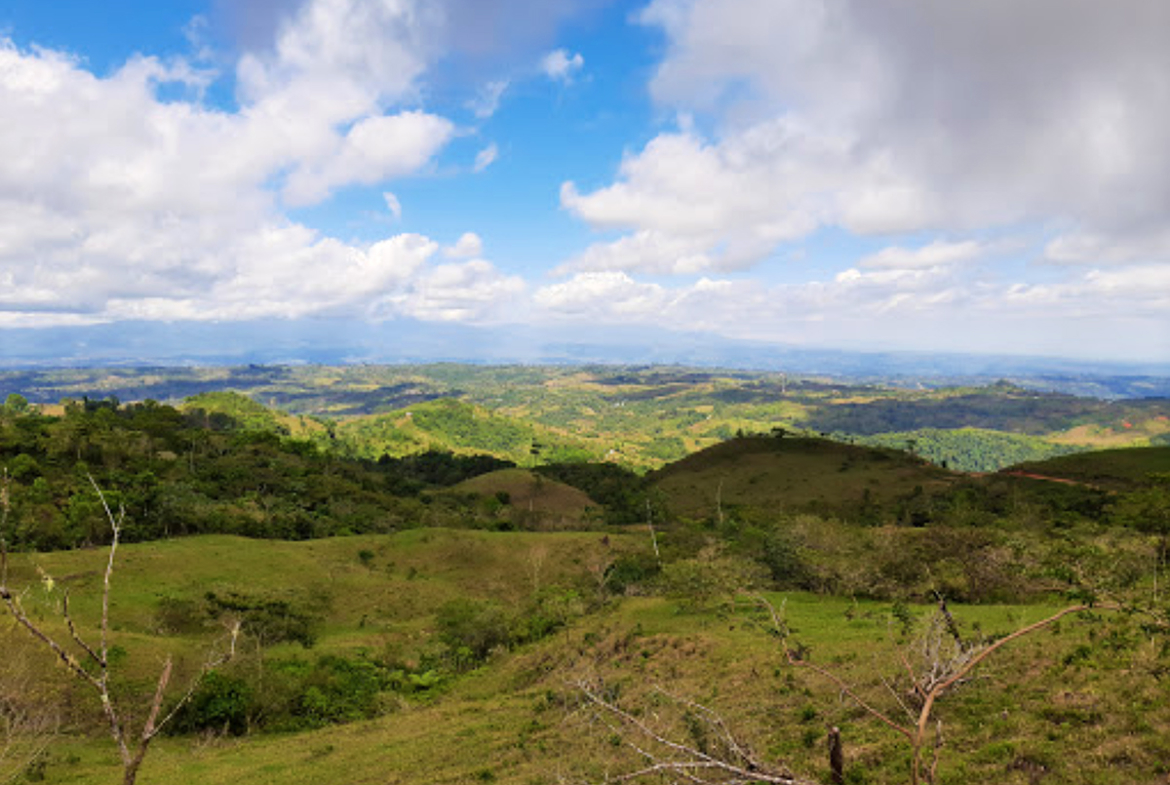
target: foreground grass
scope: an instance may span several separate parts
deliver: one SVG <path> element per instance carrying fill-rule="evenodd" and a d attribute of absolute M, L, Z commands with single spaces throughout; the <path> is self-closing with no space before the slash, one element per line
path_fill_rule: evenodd
<path fill-rule="evenodd" d="M 142 783 L 550 783 L 577 778 L 598 782 L 634 763 L 620 739 L 583 708 L 573 682 L 581 678 L 604 679 L 622 703 L 649 720 L 668 716 L 657 688 L 718 710 L 766 761 L 787 763 L 795 772 L 827 781 L 824 733 L 832 724 L 843 729 L 850 783 L 904 783 L 910 754 L 902 742 L 814 672 L 788 665 L 761 615 L 722 604 L 696 609 L 666 597 L 616 599 L 541 642 L 493 656 L 487 664 L 423 698 L 391 698 L 380 718 L 301 733 L 161 740 L 145 761 Z M 317 652 L 340 652 L 389 646 L 425 646 L 433 631 L 433 610 L 450 598 L 471 596 L 515 604 L 548 584 L 589 587 L 588 561 L 602 548 L 638 548 L 642 540 L 612 534 L 605 545 L 598 534 L 525 534 L 417 530 L 396 535 L 288 543 L 210 537 L 128 546 L 120 553 L 114 591 L 115 644 L 127 651 L 121 666 L 131 682 L 154 673 L 164 652 L 176 651 L 196 663 L 207 637 L 163 635 L 157 629 L 156 612 L 160 596 L 193 596 L 210 588 L 327 598 Z M 1124 618 L 1076 616 L 1003 649 L 961 689 L 941 701 L 935 716 L 944 723 L 940 783 L 1164 783 L 1170 754 L 1170 709 L 1163 644 Z M 809 658 L 846 680 L 875 705 L 898 716 L 899 651 L 917 657 L 922 619 L 931 608 L 787 592 L 771 596 Z M 120 767 L 101 727 L 82 726 L 56 742 L 40 774 L 47 783 L 106 783 L 119 781 Z M 33 561 L 71 587 L 82 624 L 93 620 L 101 552 L 74 552 L 23 558 L 15 565 L 18 577 L 31 578 Z M 952 607 L 966 636 L 999 636 L 1048 616 L 1057 605 Z M 78 697 L 77 717 L 96 715 L 97 707 Z M 687 728 L 666 724 L 667 732 L 687 734 Z M 45 679 L 64 678 L 48 668 Z"/>

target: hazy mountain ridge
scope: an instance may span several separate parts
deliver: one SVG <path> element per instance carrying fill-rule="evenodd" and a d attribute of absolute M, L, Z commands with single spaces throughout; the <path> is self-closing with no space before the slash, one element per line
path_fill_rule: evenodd
<path fill-rule="evenodd" d="M 318 320 L 306 323 L 276 321 L 250 322 L 132 323 L 35 329 L 6 329 L 0 356 L 4 368 L 17 369 L 272 365 L 403 364 L 435 363 L 569 365 L 679 365 L 821 375 L 861 382 L 892 383 L 907 386 L 951 386 L 962 383 L 986 384 L 1005 377 L 1025 387 L 1107 398 L 1170 396 L 1170 362 L 1144 362 L 1024 356 L 861 350 L 810 347 L 723 338 L 651 328 L 629 331 L 603 327 L 590 329 L 590 339 L 582 340 L 579 329 L 440 325 L 402 320 L 379 323 Z"/>

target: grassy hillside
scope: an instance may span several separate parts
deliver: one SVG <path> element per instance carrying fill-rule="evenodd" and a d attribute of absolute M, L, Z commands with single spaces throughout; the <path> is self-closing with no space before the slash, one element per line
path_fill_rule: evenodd
<path fill-rule="evenodd" d="M 825 728 L 843 729 L 849 783 L 906 782 L 908 746 L 825 675 L 828 671 L 898 724 L 916 699 L 907 676 L 959 661 L 1074 602 L 1094 605 L 1006 646 L 937 706 L 943 737 L 938 783 L 1157 783 L 1168 775 L 1170 624 L 1162 595 L 1170 529 L 1170 448 L 1150 447 L 1071 455 L 1020 465 L 1016 473 L 972 475 L 944 470 L 909 452 L 813 437 L 778 423 L 807 420 L 820 407 L 897 399 L 899 392 L 666 371 L 546 373 L 539 369 L 498 369 L 488 376 L 498 395 L 496 411 L 461 400 L 429 400 L 386 415 L 328 423 L 321 444 L 366 445 L 375 461 L 354 461 L 292 434 L 293 421 L 234 393 L 203 396 L 186 409 L 83 399 L 50 418 L 16 403 L 0 407 L 2 536 L 13 546 L 8 581 L 34 619 L 60 638 L 69 638 L 57 610 L 65 592 L 82 631 L 98 619 L 107 530 L 89 475 L 128 509 L 127 540 L 117 554 L 110 619 L 115 702 L 142 718 L 164 658 L 177 657 L 176 688 L 196 671 L 232 619 L 243 625 L 241 656 L 206 681 L 146 762 L 142 783 L 602 782 L 646 764 L 629 746 L 631 727 L 589 707 L 582 683 L 686 745 L 717 750 L 720 729 L 704 723 L 707 706 L 721 713 L 764 761 L 825 782 Z M 60 712 L 61 736 L 30 770 L 0 768 L 0 774 L 56 784 L 116 781 L 119 769 L 94 697 L 5 615 L 0 616 L 0 719 L 48 705 Z M 670 433 L 693 454 L 643 476 L 617 463 L 548 462 L 610 445 L 609 435 L 565 436 L 587 407 L 601 424 L 654 423 L 608 457 L 647 456 Z M 968 439 L 1008 454 L 1031 440 L 971 430 L 902 432 L 956 449 Z M 540 384 L 567 396 L 545 425 L 511 415 Z M 715 430 L 750 421 L 771 423 L 769 436 L 720 436 Z M 435 384 L 460 385 L 476 374 L 456 367 L 435 370 Z M 959 627 L 931 618 L 936 598 L 945 597 Z M 750 597 L 769 596 L 779 617 L 767 616 Z M 401 459 L 374 444 L 405 444 Z M 796 657 L 784 658 L 779 634 Z"/>
<path fill-rule="evenodd" d="M 240 393 L 228 391 L 205 392 L 188 398 L 183 403 L 182 410 L 198 418 L 202 417 L 204 426 L 210 426 L 215 415 L 229 419 L 233 428 L 275 433 L 284 436 L 321 441 L 329 434 L 325 424 L 311 417 L 290 415 L 257 402 Z"/>
<path fill-rule="evenodd" d="M 281 642 L 234 662 L 225 675 L 252 683 L 259 668 L 272 681 L 330 657 L 409 667 L 443 646 L 442 608 L 470 599 L 518 613 L 543 591 L 574 592 L 579 599 L 563 627 L 542 638 L 494 650 L 467 670 L 446 670 L 437 683 L 420 691 L 385 690 L 370 718 L 281 733 L 255 731 L 245 736 L 192 735 L 163 739 L 147 758 L 141 781 L 155 783 L 545 783 L 598 780 L 640 765 L 619 733 L 590 712 L 575 684 L 581 678 L 606 684 L 608 695 L 684 743 L 701 745 L 703 728 L 668 696 L 699 702 L 719 712 L 768 765 L 784 764 L 803 775 L 826 781 L 825 728 L 833 724 L 844 731 L 849 782 L 904 782 L 909 757 L 904 743 L 816 672 L 786 663 L 764 615 L 726 605 L 722 594 L 699 606 L 675 595 L 587 601 L 595 586 L 589 565 L 600 555 L 645 552 L 643 536 L 601 535 L 416 531 L 301 543 L 266 543 L 214 536 L 128 546 L 119 555 L 112 612 L 123 700 L 144 700 L 164 652 L 179 652 L 188 673 L 215 634 L 213 627 L 180 634 L 159 630 L 160 614 L 179 600 L 198 602 L 208 591 L 280 598 L 316 609 L 317 638 L 312 648 Z M 939 782 L 1030 783 L 1042 771 L 1044 783 L 1154 782 L 1165 775 L 1170 706 L 1158 677 L 1165 657 L 1127 616 L 1077 615 L 1002 649 L 968 683 L 939 702 L 936 717 L 944 723 Z M 931 607 L 789 593 L 771 594 L 804 657 L 844 679 L 870 703 L 901 722 L 904 718 L 883 682 L 898 687 L 906 671 L 899 650 L 917 667 Z M 71 692 L 72 729 L 55 743 L 34 776 L 47 783 L 107 783 L 118 779 L 118 766 L 97 717 L 97 704 L 53 667 L 45 672 Z M 36 583 L 33 562 L 69 585 L 83 629 L 93 622 L 103 553 L 90 551 L 17 558 L 14 579 Z M 951 606 L 963 636 L 993 638 L 1048 616 L 1058 606 Z M 27 600 L 50 616 L 42 587 Z M 19 631 L 3 626 L 4 642 Z"/>
<path fill-rule="evenodd" d="M 692 455 L 648 476 L 651 483 L 666 499 L 672 512 L 690 518 L 713 518 L 719 514 L 719 504 L 731 510 L 738 506 L 777 512 L 816 512 L 854 517 L 866 507 L 889 503 L 918 489 L 919 493 L 948 486 L 956 476 L 900 451 L 850 445 L 827 440 L 798 437 L 760 437 L 731 440 Z"/>
<path fill-rule="evenodd" d="M 505 469 L 474 477 L 453 487 L 451 492 L 475 495 L 490 507 L 508 508 L 510 523 L 517 528 L 533 530 L 578 529 L 600 518 L 600 506 L 581 490 L 525 469 Z"/>
<path fill-rule="evenodd" d="M 880 382 L 733 370 L 662 367 L 586 367 L 476 366 L 442 365 L 247 367 L 213 369 L 71 370 L 0 374 L 7 391 L 23 393 L 36 404 L 49 404 L 66 397 L 180 400 L 186 395 L 231 390 L 296 416 L 271 425 L 297 434 L 301 415 L 311 431 L 314 417 L 359 423 L 348 427 L 350 448 L 370 457 L 439 448 L 489 450 L 515 461 L 523 457 L 524 435 L 513 427 L 535 429 L 534 438 L 564 458 L 569 454 L 604 456 L 645 472 L 740 433 L 768 433 L 778 427 L 885 445 L 899 445 L 912 437 L 924 457 L 958 471 L 993 471 L 1010 464 L 1070 451 L 1167 443 L 1170 438 L 1170 403 L 1165 399 L 1106 400 L 1035 391 L 1004 382 L 983 386 L 962 386 L 962 380 L 896 379 Z M 493 424 L 497 434 L 444 434 L 444 426 L 399 430 L 404 413 L 441 399 L 456 400 L 505 419 Z"/>
<path fill-rule="evenodd" d="M 446 450 L 460 454 L 482 453 L 524 464 L 547 460 L 587 459 L 596 456 L 597 451 L 582 440 L 533 424 L 491 412 L 481 407 L 451 399 L 443 399 L 423 403 L 394 413 L 345 420 L 336 427 L 336 437 L 352 455 L 375 460 L 383 455 L 396 457 L 429 450 Z"/>
<path fill-rule="evenodd" d="M 1170 473 L 1170 447 L 1150 447 L 1146 448 L 1107 450 L 1064 456 L 1043 461 L 1024 462 L 1008 468 L 1005 472 L 1022 472 L 1063 479 L 1114 490 L 1127 490 L 1149 485 L 1154 481 L 1151 475 L 1160 474 L 1164 477 Z"/>

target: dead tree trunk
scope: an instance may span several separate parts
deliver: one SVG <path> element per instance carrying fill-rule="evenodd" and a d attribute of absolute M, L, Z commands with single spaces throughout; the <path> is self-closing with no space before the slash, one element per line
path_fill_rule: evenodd
<path fill-rule="evenodd" d="M 834 726 L 829 729 L 828 743 L 831 778 L 832 785 L 844 785 L 844 757 L 840 729 Z"/>

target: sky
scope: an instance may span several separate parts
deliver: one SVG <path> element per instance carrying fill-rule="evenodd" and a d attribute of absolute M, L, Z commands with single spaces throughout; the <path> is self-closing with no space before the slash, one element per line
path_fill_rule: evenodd
<path fill-rule="evenodd" d="M 165 324 L 357 321 L 384 330 L 407 324 L 616 335 L 663 331 L 813 347 L 1035 355 L 1170 362 L 1170 3 L 1147 0 L 650 0 L 0 0 L 0 340 L 35 328 Z"/>

